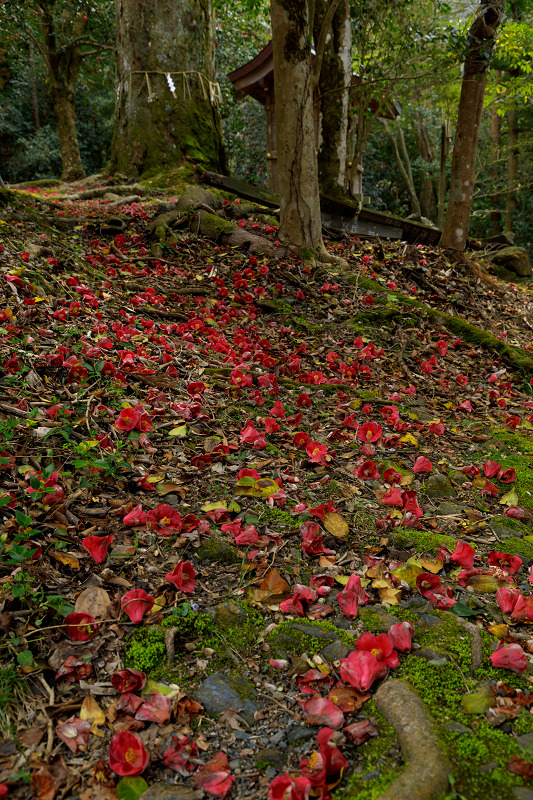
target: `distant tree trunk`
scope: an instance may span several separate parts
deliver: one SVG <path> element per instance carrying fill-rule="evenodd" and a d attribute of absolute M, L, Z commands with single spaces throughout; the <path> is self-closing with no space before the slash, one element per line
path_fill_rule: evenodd
<path fill-rule="evenodd" d="M 313 73 L 311 63 L 311 35 L 312 25 L 308 0 L 271 0 L 271 11 L 276 110 L 277 144 L 280 190 L 281 219 L 279 237 L 282 242 L 295 245 L 304 257 L 314 257 L 322 245 L 320 209 L 313 108 Z"/>
<path fill-rule="evenodd" d="M 316 49 L 323 48 L 323 52 L 318 54 L 318 73 L 315 77 L 319 98 L 318 159 L 318 173 L 320 190 L 325 194 L 332 196 L 346 194 L 345 180 L 346 176 L 348 113 L 349 94 L 352 76 L 350 0 L 340 0 L 329 26 L 327 17 L 328 9 L 331 5 L 327 0 L 316 0 L 314 15 L 314 41 Z"/>
<path fill-rule="evenodd" d="M 412 213 L 416 218 L 420 219 L 421 215 L 421 208 L 413 178 L 410 160 L 406 145 L 402 128 L 397 126 L 400 143 L 400 149 L 395 135 L 386 119 L 380 119 L 384 126 L 386 134 L 391 144 L 397 165 L 405 187 L 410 199 L 412 209 Z"/>
<path fill-rule="evenodd" d="M 214 20 L 210 0 L 115 0 L 117 27 L 117 67 L 119 82 L 115 127 L 111 155 L 110 170 L 136 175 L 156 172 L 179 165 L 183 158 L 221 172 L 226 169 L 220 116 L 217 104 L 214 61 Z"/>
<path fill-rule="evenodd" d="M 35 129 L 37 132 L 40 128 L 40 120 L 38 99 L 37 86 L 35 75 L 33 71 L 34 65 L 34 49 L 33 42 L 30 41 L 29 46 L 30 63 L 32 67 L 31 82 L 31 89 L 33 113 Z"/>
<path fill-rule="evenodd" d="M 435 152 L 426 127 L 421 115 L 417 114 L 414 120 L 413 129 L 418 155 L 428 166 L 426 171 L 422 174 L 420 181 L 419 198 L 421 215 L 432 220 L 436 221 L 435 184 L 432 175 L 434 164 Z"/>
<path fill-rule="evenodd" d="M 86 26 L 87 18 L 83 8 L 74 13 L 64 9 L 59 32 L 57 31 L 52 9 L 43 3 L 41 10 L 41 22 L 44 47 L 43 52 L 50 79 L 50 92 L 52 105 L 57 121 L 57 128 L 62 161 L 62 179 L 67 182 L 74 181 L 85 177 L 79 147 L 75 123 L 75 93 L 77 80 L 83 57 L 80 41 Z M 65 38 L 68 34 L 70 42 L 65 43 Z"/>
<path fill-rule="evenodd" d="M 516 194 L 518 175 L 519 138 L 518 119 L 518 108 L 515 102 L 508 112 L 507 156 L 506 197 L 506 203 L 504 231 L 507 233 L 512 233 L 515 213 L 518 206 Z"/>
<path fill-rule="evenodd" d="M 453 149 L 449 200 L 444 228 L 441 240 L 441 246 L 463 251 L 467 240 L 474 185 L 476 156 L 490 56 L 493 48 L 499 25 L 505 11 L 505 3 L 501 0 L 481 0 L 479 11 L 468 32 L 468 47 L 464 67 L 455 138 Z"/>
<path fill-rule="evenodd" d="M 492 162 L 490 172 L 492 187 L 490 198 L 491 205 L 490 218 L 490 226 L 492 234 L 497 234 L 501 232 L 501 221 L 502 215 L 499 207 L 501 198 L 498 186 L 499 180 L 498 165 L 501 149 L 501 118 L 498 114 L 496 108 L 493 108 L 491 118 L 491 160 Z"/>

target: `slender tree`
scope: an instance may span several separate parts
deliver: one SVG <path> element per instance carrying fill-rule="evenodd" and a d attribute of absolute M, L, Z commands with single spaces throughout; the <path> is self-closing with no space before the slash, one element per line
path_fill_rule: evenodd
<path fill-rule="evenodd" d="M 468 32 L 466 54 L 463 66 L 463 74 L 451 168 L 450 194 L 443 233 L 441 239 L 441 246 L 463 251 L 467 240 L 475 177 L 475 165 L 485 90 L 490 59 L 500 23 L 505 11 L 505 3 L 501 0 L 481 0 L 477 14 Z"/>
<path fill-rule="evenodd" d="M 117 66 L 118 80 L 116 117 L 111 156 L 111 170 L 134 175 L 154 173 L 179 164 L 184 157 L 220 172 L 225 166 L 220 117 L 217 104 L 218 86 L 215 81 L 214 56 L 214 20 L 210 0 L 115 0 L 117 29 Z"/>

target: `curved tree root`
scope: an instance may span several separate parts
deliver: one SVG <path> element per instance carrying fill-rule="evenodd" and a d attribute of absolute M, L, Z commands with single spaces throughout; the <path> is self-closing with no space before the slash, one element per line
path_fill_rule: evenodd
<path fill-rule="evenodd" d="M 392 680 L 382 683 L 375 695 L 375 703 L 378 710 L 394 728 L 400 744 L 402 754 L 408 766 L 400 776 L 384 793 L 379 796 L 378 800 L 433 800 L 448 790 L 450 767 L 432 729 L 432 723 L 419 697 L 401 680 Z"/>

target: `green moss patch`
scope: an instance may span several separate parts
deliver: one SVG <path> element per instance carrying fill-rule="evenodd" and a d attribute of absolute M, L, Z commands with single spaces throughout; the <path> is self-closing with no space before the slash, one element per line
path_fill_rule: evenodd
<path fill-rule="evenodd" d="M 433 533 L 423 530 L 408 529 L 402 530 L 394 531 L 392 535 L 393 544 L 398 547 L 416 547 L 417 552 L 437 552 L 440 546 L 444 545 L 453 551 L 456 545 L 457 540 L 453 537 L 442 534 Z"/>

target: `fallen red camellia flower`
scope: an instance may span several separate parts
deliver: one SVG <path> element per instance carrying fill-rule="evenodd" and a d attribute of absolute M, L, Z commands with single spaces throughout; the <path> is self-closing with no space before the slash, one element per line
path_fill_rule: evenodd
<path fill-rule="evenodd" d="M 312 787 L 311 781 L 306 776 L 298 777 L 292 777 L 287 773 L 273 779 L 269 786 L 269 800 L 309 800 L 310 791 Z"/>
<path fill-rule="evenodd" d="M 357 438 L 364 442 L 371 443 L 378 441 L 381 437 L 383 433 L 382 427 L 377 422 L 368 422 L 359 426 L 356 433 Z"/>
<path fill-rule="evenodd" d="M 358 651 L 366 651 L 370 653 L 379 661 L 383 661 L 387 667 L 392 668 L 398 667 L 399 663 L 398 655 L 394 649 L 392 637 L 386 633 L 375 635 L 369 632 L 364 632 L 356 642 L 356 647 Z"/>
<path fill-rule="evenodd" d="M 73 612 L 65 617 L 64 621 L 66 635 L 73 641 L 86 641 L 95 637 L 98 630 L 98 626 L 95 621 L 95 619 L 91 614 L 83 612 Z"/>
<path fill-rule="evenodd" d="M 164 752 L 163 759 L 164 766 L 173 769 L 183 776 L 187 778 L 197 765 L 192 760 L 198 758 L 198 748 L 194 740 L 190 741 L 188 736 L 180 737 L 179 734 L 173 734 L 171 747 Z"/>
<path fill-rule="evenodd" d="M 348 767 L 348 763 L 337 746 L 331 740 L 335 732 L 326 726 L 317 733 L 317 741 L 319 745 L 319 750 L 312 753 L 309 758 L 301 761 L 299 766 L 301 771 L 311 782 L 316 787 L 327 786 L 328 791 L 337 784 Z M 332 778 L 338 780 L 327 781 Z"/>
<path fill-rule="evenodd" d="M 107 536 L 92 536 L 84 537 L 82 541 L 82 546 L 92 557 L 97 564 L 103 563 L 107 557 L 107 553 L 110 543 L 114 540 L 115 536 L 109 535 Z"/>
<path fill-rule="evenodd" d="M 92 664 L 79 660 L 73 655 L 67 657 L 60 667 L 55 676 L 56 681 L 63 679 L 69 682 L 73 682 L 88 677 L 92 671 Z"/>
<path fill-rule="evenodd" d="M 487 557 L 487 564 L 490 566 L 497 566 L 503 571 L 511 575 L 517 572 L 522 567 L 522 560 L 519 556 L 497 551 L 490 551 Z"/>
<path fill-rule="evenodd" d="M 195 591 L 195 576 L 196 574 L 193 565 L 187 561 L 180 560 L 176 565 L 173 570 L 165 575 L 166 582 L 172 583 L 178 591 L 181 591 L 187 593 L 191 593 Z"/>
<path fill-rule="evenodd" d="M 131 668 L 127 668 L 116 672 L 111 676 L 111 682 L 114 688 L 122 694 L 139 691 L 143 688 L 146 682 L 146 674 L 137 670 Z"/>
<path fill-rule="evenodd" d="M 209 762 L 199 769 L 194 778 L 194 787 L 198 789 L 202 789 L 209 794 L 223 798 L 228 794 L 235 779 L 229 771 L 229 767 L 227 757 L 224 752 L 220 752 L 209 761 Z"/>
<path fill-rule="evenodd" d="M 111 740 L 109 748 L 109 766 L 115 773 L 121 776 L 133 776 L 142 773 L 148 766 L 150 759 L 149 755 L 139 735 L 124 731 L 115 735 Z"/>
<path fill-rule="evenodd" d="M 527 668 L 527 661 L 523 649 L 518 643 L 508 644 L 506 645 L 501 641 L 495 650 L 490 656 L 490 660 L 493 667 L 507 669 L 519 673 L 524 672 Z"/>
<path fill-rule="evenodd" d="M 307 700 L 300 703 L 303 711 L 306 723 L 310 725 L 326 725 L 331 728 L 338 729 L 344 724 L 345 720 L 343 712 L 329 699 L 318 696 L 314 696 Z"/>
<path fill-rule="evenodd" d="M 391 626 L 386 634 L 391 637 L 394 649 L 399 652 L 410 652 L 412 648 L 412 640 L 415 632 L 415 628 L 411 622 L 405 621 L 404 622 L 396 623 Z"/>
<path fill-rule="evenodd" d="M 134 717 L 138 720 L 161 723 L 167 723 L 170 719 L 172 708 L 172 701 L 166 696 L 160 693 L 156 693 L 149 697 L 137 711 Z"/>
<path fill-rule="evenodd" d="M 138 623 L 143 619 L 144 615 L 150 611 L 154 605 L 155 597 L 148 595 L 144 589 L 133 589 L 126 593 L 121 599 L 121 608 L 134 624 Z"/>
<path fill-rule="evenodd" d="M 359 722 L 353 723 L 344 728 L 343 732 L 354 745 L 358 746 L 362 744 L 372 737 L 377 737 L 379 734 L 379 730 L 377 724 L 372 720 L 365 719 Z"/>
<path fill-rule="evenodd" d="M 345 659 L 341 660 L 340 667 L 340 674 L 342 679 L 361 692 L 366 692 L 373 684 L 377 680 L 386 676 L 387 672 L 387 667 L 384 661 L 379 661 L 371 652 L 365 651 L 354 651 Z"/>
<path fill-rule="evenodd" d="M 57 725 L 55 730 L 56 734 L 67 746 L 75 755 L 80 750 L 84 750 L 87 743 L 91 726 L 91 723 L 76 716 L 73 716 L 64 722 Z"/>

